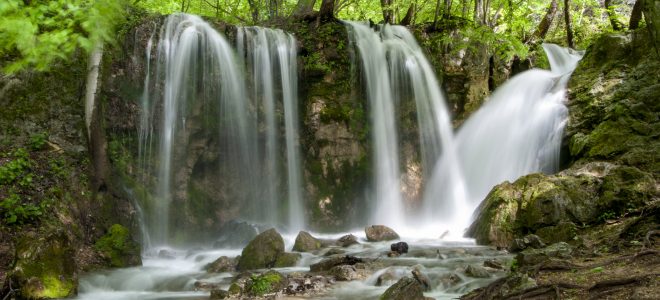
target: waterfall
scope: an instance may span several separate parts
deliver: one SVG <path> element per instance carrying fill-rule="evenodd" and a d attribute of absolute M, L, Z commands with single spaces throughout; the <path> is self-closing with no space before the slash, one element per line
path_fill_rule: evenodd
<path fill-rule="evenodd" d="M 189 218 L 194 220 L 201 204 L 191 190 L 202 184 L 217 192 L 215 203 L 230 200 L 238 205 L 230 216 L 272 225 L 285 225 L 291 230 L 299 230 L 305 226 L 299 141 L 297 57 L 296 42 L 292 35 L 279 30 L 256 27 L 239 27 L 237 35 L 238 51 L 219 33 L 199 17 L 185 14 L 176 14 L 167 18 L 159 33 L 152 64 L 152 39 L 148 43 L 146 53 L 146 74 L 140 104 L 142 113 L 138 133 L 138 164 L 145 174 L 151 173 L 154 179 L 142 178 L 146 186 L 151 188 L 150 195 L 140 203 L 146 228 L 145 243 L 154 247 L 167 246 L 174 231 L 184 231 Z M 216 212 L 221 207 L 209 207 L 201 212 Z"/>
<path fill-rule="evenodd" d="M 451 157 L 442 157 L 438 162 L 425 192 L 425 209 L 437 215 L 449 211 L 457 218 L 450 218 L 451 228 L 458 230 L 465 228 L 471 219 L 467 218 L 495 185 L 507 180 L 512 181 L 524 175 L 537 172 L 552 173 L 559 170 L 559 154 L 563 129 L 567 120 L 567 109 L 564 103 L 567 80 L 582 55 L 554 45 L 545 44 L 544 48 L 552 67 L 551 71 L 535 69 L 524 72 L 513 77 L 491 95 L 486 103 L 461 126 L 456 135 L 456 140 L 454 145 L 461 173 L 455 173 L 448 167 Z M 466 187 L 467 194 L 465 199 L 457 199 L 446 193 L 452 190 L 451 180 L 445 180 L 449 177 L 461 177 Z"/>
<path fill-rule="evenodd" d="M 247 57 L 248 70 L 251 70 L 252 77 L 250 89 L 254 99 L 260 99 L 262 104 L 266 135 L 263 155 L 260 155 L 265 171 L 266 179 L 263 183 L 266 202 L 260 209 L 260 217 L 274 225 L 287 219 L 288 229 L 294 231 L 303 229 L 305 224 L 304 209 L 302 198 L 302 183 L 298 128 L 297 51 L 295 37 L 281 30 L 258 27 L 238 27 L 237 41 L 240 57 Z M 284 134 L 286 154 L 286 167 L 283 171 L 278 163 L 282 161 L 279 144 L 281 134 L 279 130 L 281 122 L 277 117 L 279 105 L 284 112 Z M 282 177 L 286 178 L 287 198 L 286 205 L 288 209 L 287 216 L 277 216 L 281 193 L 278 190 L 278 185 Z"/>
<path fill-rule="evenodd" d="M 356 48 L 360 58 L 362 74 L 366 82 L 366 92 L 370 106 L 374 155 L 375 197 L 371 202 L 371 209 L 374 211 L 371 222 L 399 226 L 405 225 L 400 182 L 398 139 L 398 132 L 396 118 L 396 108 L 402 101 L 414 101 L 416 108 L 422 168 L 429 175 L 436 160 L 442 155 L 450 157 L 454 156 L 449 145 L 453 144 L 452 129 L 444 98 L 430 64 L 413 36 L 404 26 L 379 25 L 377 32 L 364 23 L 346 22 L 352 46 Z"/>
<path fill-rule="evenodd" d="M 217 120 L 217 135 L 228 151 L 223 166 L 236 170 L 245 170 L 237 173 L 240 178 L 249 178 L 251 162 L 254 158 L 251 154 L 251 142 L 255 140 L 254 129 L 250 127 L 242 72 L 237 64 L 233 50 L 228 42 L 208 24 L 195 15 L 177 14 L 169 17 L 160 31 L 156 57 L 157 68 L 153 85 L 149 87 L 150 73 L 145 80 L 145 91 L 143 95 L 143 109 L 141 118 L 140 141 L 142 148 L 141 155 L 150 156 L 139 160 L 152 160 L 157 167 L 157 182 L 153 192 L 153 201 L 144 204 L 146 222 L 150 239 L 153 246 L 168 245 L 171 207 L 173 199 L 186 197 L 174 194 L 174 188 L 185 189 L 174 182 L 185 173 L 174 174 L 179 170 L 193 167 L 186 165 L 186 158 L 192 134 L 200 130 L 187 119 L 210 119 Z M 152 156 L 147 149 L 147 139 L 158 138 L 159 145 Z M 151 126 L 160 120 L 157 133 L 152 133 L 157 137 L 150 137 Z M 218 113 L 214 117 L 211 112 Z"/>

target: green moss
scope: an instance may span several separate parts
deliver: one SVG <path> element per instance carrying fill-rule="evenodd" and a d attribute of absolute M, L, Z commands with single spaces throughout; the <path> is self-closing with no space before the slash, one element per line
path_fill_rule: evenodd
<path fill-rule="evenodd" d="M 246 289 L 248 294 L 252 296 L 262 296 L 266 294 L 271 293 L 277 292 L 281 289 L 286 286 L 286 278 L 281 274 L 277 272 L 273 271 L 268 272 L 260 275 L 252 275 L 250 279 L 246 284 Z"/>
<path fill-rule="evenodd" d="M 301 254 L 297 253 L 281 253 L 277 258 L 274 265 L 275 268 L 279 268 L 290 267 L 295 266 L 300 259 L 301 259 Z"/>
<path fill-rule="evenodd" d="M 131 265 L 135 255 L 139 255 L 139 247 L 132 241 L 129 230 L 125 227 L 119 224 L 114 224 L 109 228 L 108 233 L 95 242 L 95 248 L 103 254 L 109 261 L 112 267 L 125 267 Z"/>

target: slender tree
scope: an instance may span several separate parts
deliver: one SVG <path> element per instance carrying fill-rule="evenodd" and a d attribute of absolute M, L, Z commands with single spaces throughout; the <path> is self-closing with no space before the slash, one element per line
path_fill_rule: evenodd
<path fill-rule="evenodd" d="M 532 39 L 543 40 L 547 34 L 552 23 L 556 15 L 558 6 L 557 0 L 552 0 L 547 9 L 545 15 L 539 24 L 536 30 L 533 35 L 527 42 L 531 42 Z"/>
<path fill-rule="evenodd" d="M 416 15 L 416 1 L 412 1 L 404 17 L 400 23 L 400 25 L 408 26 L 409 25 L 414 24 L 414 20 Z"/>
<path fill-rule="evenodd" d="M 637 0 L 634 5 L 630 16 L 629 27 L 629 29 L 633 30 L 637 29 L 642 18 L 642 9 L 644 4 L 644 0 Z"/>
<path fill-rule="evenodd" d="M 384 23 L 391 24 L 392 24 L 395 18 L 393 9 L 392 8 L 392 4 L 393 0 L 381 0 L 381 6 L 383 14 Z"/>
<path fill-rule="evenodd" d="M 436 3 L 436 5 L 434 17 L 432 28 L 435 29 L 436 29 L 437 23 L 439 17 L 441 6 L 441 0 L 437 0 Z"/>
<path fill-rule="evenodd" d="M 483 15 L 484 9 L 483 11 L 484 0 L 475 0 L 474 11 L 473 19 L 475 23 L 479 24 L 483 24 Z"/>
<path fill-rule="evenodd" d="M 571 24 L 570 11 L 570 0 L 564 0 L 564 13 L 565 25 L 566 29 L 567 43 L 569 48 L 575 48 L 573 37 L 573 33 Z"/>

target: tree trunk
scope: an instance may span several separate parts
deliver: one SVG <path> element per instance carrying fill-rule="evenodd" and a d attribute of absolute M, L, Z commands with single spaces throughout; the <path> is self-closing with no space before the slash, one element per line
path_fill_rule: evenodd
<path fill-rule="evenodd" d="M 335 1 L 333 0 L 322 0 L 322 3 L 320 9 L 319 17 L 324 20 L 333 19 L 334 17 L 334 9 Z"/>
<path fill-rule="evenodd" d="M 436 6 L 433 23 L 432 28 L 435 30 L 437 27 L 437 23 L 439 16 L 441 5 L 441 0 L 437 0 L 436 2 Z"/>
<path fill-rule="evenodd" d="M 557 4 L 557 0 L 552 0 L 548 7 L 545 15 L 539 24 L 531 39 L 543 40 L 547 34 L 552 23 L 556 15 L 558 6 Z"/>
<path fill-rule="evenodd" d="M 604 3 L 604 7 L 608 16 L 609 20 L 614 31 L 620 31 L 623 27 L 621 23 L 619 22 L 617 18 L 616 13 L 612 7 L 611 9 L 611 0 L 605 0 Z"/>
<path fill-rule="evenodd" d="M 300 16 L 308 14 L 313 12 L 313 8 L 316 2 L 316 0 L 299 0 L 294 11 L 293 15 L 296 16 Z"/>
<path fill-rule="evenodd" d="M 393 12 L 391 5 L 393 0 L 381 0 L 381 6 L 383 14 L 384 22 L 384 23 L 388 24 L 392 24 L 394 19 Z"/>
<path fill-rule="evenodd" d="M 483 24 L 483 0 L 475 0 L 474 13 L 473 19 L 476 24 Z"/>
<path fill-rule="evenodd" d="M 467 19 L 468 14 L 469 10 L 469 5 L 470 1 L 468 0 L 462 0 L 462 12 L 461 16 L 463 19 Z"/>
<path fill-rule="evenodd" d="M 400 23 L 400 25 L 406 26 L 410 25 L 414 23 L 416 8 L 416 4 L 414 0 L 410 5 L 406 13 L 406 14 Z"/>
<path fill-rule="evenodd" d="M 570 16 L 570 0 L 564 0 L 564 16 L 566 29 L 567 39 L 567 43 L 569 48 L 575 48 L 574 44 L 573 35 Z"/>
<path fill-rule="evenodd" d="M 655 48 L 658 55 L 660 55 L 660 0 L 644 0 L 642 9 L 651 41 Z"/>
<path fill-rule="evenodd" d="M 452 0 L 445 0 L 444 3 L 443 14 L 443 18 L 447 19 L 450 17 L 451 13 Z"/>
<path fill-rule="evenodd" d="M 258 7 L 256 2 L 255 4 L 255 0 L 248 0 L 248 2 L 250 9 L 253 23 L 257 23 L 259 20 L 259 12 Z"/>
<path fill-rule="evenodd" d="M 99 73 L 100 65 L 103 53 L 103 43 L 97 42 L 94 46 L 89 58 L 88 65 L 88 70 L 86 82 L 85 103 L 85 118 L 88 141 L 88 147 L 91 157 L 93 169 L 92 184 L 95 192 L 102 191 L 107 188 L 107 180 L 109 172 L 109 162 L 107 156 L 107 144 L 104 131 L 102 126 L 100 108 L 97 104 L 97 94 L 99 82 Z"/>
<path fill-rule="evenodd" d="M 630 30 L 634 30 L 639 28 L 639 24 L 641 20 L 642 16 L 642 9 L 644 0 L 637 0 L 634 5 L 631 14 L 629 24 L 629 28 Z"/>

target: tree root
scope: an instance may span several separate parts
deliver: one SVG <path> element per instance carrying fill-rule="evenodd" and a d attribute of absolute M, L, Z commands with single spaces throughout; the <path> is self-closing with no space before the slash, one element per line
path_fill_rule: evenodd
<path fill-rule="evenodd" d="M 654 274 L 649 274 L 632 277 L 607 280 L 601 281 L 596 283 L 587 290 L 591 294 L 589 299 L 601 299 L 605 295 L 614 292 L 618 290 L 624 286 L 635 284 L 635 285 L 640 284 L 645 281 L 654 277 L 658 277 L 660 273 L 652 273 Z"/>

